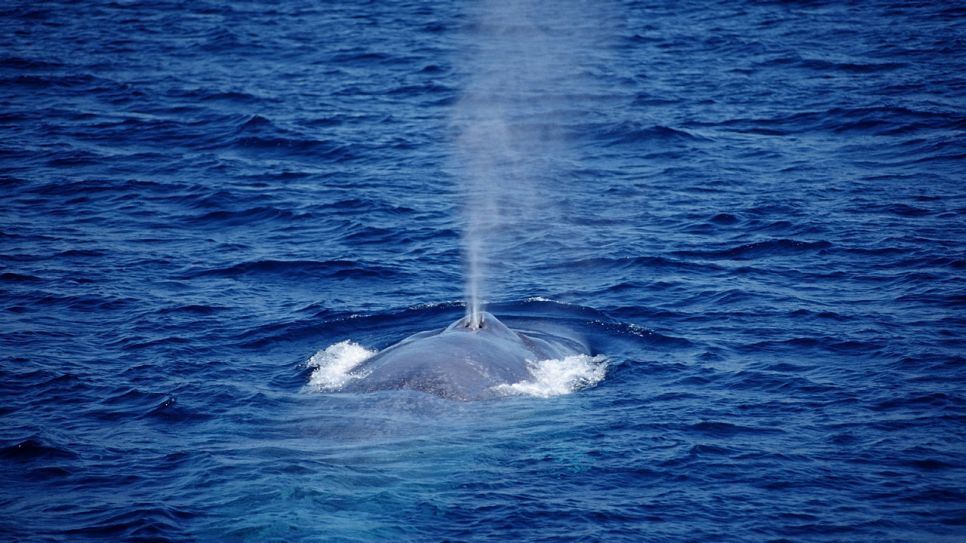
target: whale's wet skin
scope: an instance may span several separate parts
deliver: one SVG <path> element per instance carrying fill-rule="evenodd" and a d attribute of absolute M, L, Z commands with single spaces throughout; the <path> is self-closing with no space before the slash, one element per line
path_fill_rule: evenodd
<path fill-rule="evenodd" d="M 501 395 L 534 379 L 541 367 L 540 362 L 563 361 L 590 355 L 589 348 L 581 339 L 545 331 L 529 330 L 513 330 L 489 313 L 484 313 L 478 327 L 466 316 L 443 329 L 418 333 L 368 358 L 361 356 L 362 361 L 353 366 L 349 378 L 322 388 L 351 392 L 370 392 L 386 390 L 415 390 L 450 399 L 463 400 L 481 399 Z"/>

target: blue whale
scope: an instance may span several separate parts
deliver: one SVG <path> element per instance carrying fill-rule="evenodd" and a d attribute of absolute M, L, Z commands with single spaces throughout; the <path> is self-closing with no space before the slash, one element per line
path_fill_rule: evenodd
<path fill-rule="evenodd" d="M 531 362 L 589 353 L 587 346 L 579 340 L 546 332 L 512 330 L 491 314 L 484 311 L 478 319 L 463 318 L 441 330 L 420 333 L 407 338 L 369 358 L 352 371 L 360 377 L 345 385 L 342 390 L 349 392 L 368 392 L 403 389 L 420 391 L 448 399 L 463 400 L 482 399 L 497 395 L 494 387 L 526 381 L 532 377 L 529 368 Z"/>

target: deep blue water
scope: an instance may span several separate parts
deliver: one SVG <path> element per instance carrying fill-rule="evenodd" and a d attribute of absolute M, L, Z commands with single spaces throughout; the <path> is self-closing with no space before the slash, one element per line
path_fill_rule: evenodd
<path fill-rule="evenodd" d="M 0 541 L 289 541 L 963 541 L 966 533 L 966 251 L 966 11 L 955 2 L 796 2 L 365 2 L 11 2 L 0 14 Z M 338 394 L 310 388 L 312 355 L 345 340 L 375 350 L 464 314 L 464 238 L 474 191 L 491 187 L 502 197 L 486 241 L 488 309 L 509 324 L 537 321 L 569 326 L 608 361 L 604 380 L 563 395 L 459 402 L 409 392 Z M 506 135 L 469 140 L 464 135 L 497 114 Z"/>

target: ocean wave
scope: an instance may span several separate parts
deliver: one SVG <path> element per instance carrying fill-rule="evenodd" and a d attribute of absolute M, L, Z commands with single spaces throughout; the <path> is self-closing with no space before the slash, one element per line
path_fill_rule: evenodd
<path fill-rule="evenodd" d="M 384 278 L 401 274 L 399 270 L 369 263 L 349 260 L 329 260 L 325 261 L 303 260 L 273 260 L 269 259 L 244 262 L 225 267 L 202 269 L 195 270 L 182 274 L 181 278 L 188 278 L 212 276 L 216 277 L 235 278 L 250 276 L 284 275 L 290 277 L 300 276 L 317 278 L 326 276 L 336 278 L 341 277 L 350 278 L 380 277 Z"/>
<path fill-rule="evenodd" d="M 106 511 L 94 509 L 83 511 L 81 515 L 87 522 L 65 529 L 64 533 L 72 537 L 83 538 L 112 538 L 130 540 L 149 540 L 161 542 L 178 541 L 185 535 L 183 528 L 184 523 L 197 515 L 189 510 L 169 505 L 155 505 L 148 502 L 139 502 L 122 512 Z"/>
<path fill-rule="evenodd" d="M 276 153 L 281 155 L 309 157 L 320 159 L 343 161 L 352 159 L 358 156 L 351 145 L 330 141 L 307 138 L 297 138 L 274 136 L 267 137 L 251 136 L 246 136 L 233 139 L 223 145 L 231 148 L 255 152 Z"/>
<path fill-rule="evenodd" d="M 266 221 L 278 221 L 288 225 L 292 222 L 299 221 L 311 218 L 311 213 L 299 213 L 286 209 L 281 209 L 269 206 L 261 206 L 239 210 L 225 210 L 211 211 L 195 217 L 191 217 L 188 222 L 199 226 L 215 228 L 236 225 L 250 225 Z"/>
<path fill-rule="evenodd" d="M 966 117 L 957 112 L 940 109 L 919 109 L 897 106 L 874 106 L 870 107 L 833 107 L 826 110 L 802 111 L 769 117 L 749 118 L 736 117 L 723 119 L 717 122 L 699 121 L 689 121 L 685 126 L 699 128 L 721 130 L 752 134 L 780 136 L 821 131 L 840 133 L 852 131 L 883 135 L 897 135 L 928 130 L 959 130 L 966 124 Z"/>
<path fill-rule="evenodd" d="M 0 447 L 0 458 L 8 461 L 25 462 L 29 462 L 41 460 L 74 460 L 78 458 L 77 454 L 66 447 L 46 442 L 41 438 L 37 436 L 33 436 L 12 444 Z"/>
<path fill-rule="evenodd" d="M 60 68 L 64 66 L 62 63 L 54 61 L 50 59 L 45 60 L 25 57 L 7 55 L 0 58 L 0 66 L 10 69 L 29 70 L 48 70 Z"/>
<path fill-rule="evenodd" d="M 665 268 L 674 269 L 700 271 L 711 271 L 719 266 L 709 263 L 700 263 L 661 256 L 621 256 L 619 257 L 591 257 L 574 260 L 567 265 L 579 269 L 583 268 L 618 269 L 625 269 L 648 268 L 661 269 Z"/>
<path fill-rule="evenodd" d="M 730 260 L 737 260 L 785 256 L 828 249 L 833 246 L 829 241 L 821 240 L 812 242 L 792 239 L 773 239 L 744 244 L 730 248 L 717 250 L 699 250 L 673 251 L 673 255 L 685 258 L 692 258 Z"/>
<path fill-rule="evenodd" d="M 680 128 L 674 128 L 662 125 L 648 125 L 635 122 L 623 121 L 617 123 L 597 126 L 581 127 L 578 131 L 583 134 L 590 134 L 598 141 L 613 145 L 621 145 L 647 143 L 685 143 L 702 141 L 707 139 Z"/>
<path fill-rule="evenodd" d="M 25 274 L 21 274 L 13 272 L 4 272 L 0 274 L 0 281 L 19 282 L 40 282 L 43 280 L 41 278 L 33 275 Z"/>

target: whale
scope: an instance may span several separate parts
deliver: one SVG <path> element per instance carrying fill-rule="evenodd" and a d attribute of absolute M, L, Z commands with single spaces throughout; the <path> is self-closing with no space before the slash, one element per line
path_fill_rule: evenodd
<path fill-rule="evenodd" d="M 408 390 L 417 391 L 452 400 L 476 400 L 499 396 L 497 387 L 526 381 L 532 378 L 530 368 L 534 362 L 590 354 L 587 345 L 577 338 L 565 335 L 559 331 L 513 330 L 488 312 L 482 311 L 478 315 L 462 317 L 444 329 L 415 334 L 377 353 L 352 370 L 357 378 L 343 386 L 343 391 L 364 393 L 391 390 Z"/>

